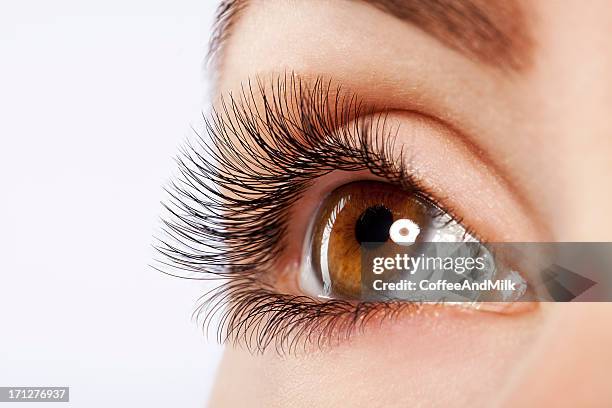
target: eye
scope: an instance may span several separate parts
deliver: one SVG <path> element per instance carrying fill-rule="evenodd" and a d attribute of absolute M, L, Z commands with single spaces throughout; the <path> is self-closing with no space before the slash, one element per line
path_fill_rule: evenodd
<path fill-rule="evenodd" d="M 361 249 L 363 244 L 374 245 L 390 242 L 402 243 L 406 240 L 413 242 L 478 242 L 475 238 L 458 222 L 448 213 L 442 210 L 428 199 L 417 193 L 408 192 L 390 183 L 367 181 L 361 181 L 344 185 L 331 192 L 324 200 L 312 221 L 305 241 L 302 266 L 300 274 L 300 287 L 307 294 L 314 297 L 360 299 L 361 285 Z"/>
<path fill-rule="evenodd" d="M 367 282 L 375 272 L 368 274 L 360 255 L 372 246 L 379 251 L 402 246 L 418 256 L 429 255 L 428 249 L 437 250 L 447 245 L 432 246 L 427 243 L 459 243 L 462 249 L 482 245 L 452 213 L 428 197 L 447 193 L 449 204 L 472 221 L 483 235 L 497 237 L 504 225 L 494 211 L 472 200 L 475 190 L 444 176 L 445 156 L 438 178 L 419 177 L 432 172 L 424 157 L 437 157 L 438 148 L 450 148 L 449 156 L 466 165 L 448 171 L 449 175 L 460 172 L 466 180 L 489 180 L 471 167 L 461 147 L 435 142 L 444 138 L 445 129 L 417 115 L 402 115 L 379 109 L 363 101 L 357 94 L 331 86 L 330 78 L 285 77 L 249 84 L 238 94 L 227 96 L 205 121 L 206 137 L 200 137 L 178 157 L 180 173 L 168 191 L 162 236 L 156 246 L 162 257 L 156 265 L 166 274 L 193 279 L 215 279 L 221 283 L 203 296 L 196 315 L 206 324 L 219 317 L 218 333 L 228 342 L 240 342 L 250 349 L 264 350 L 272 345 L 282 352 L 304 343 L 320 344 L 351 335 L 356 319 L 380 312 L 384 316 L 394 316 L 395 311 L 412 309 L 413 304 L 431 302 L 420 294 L 400 293 L 389 286 L 374 294 Z M 434 301 L 475 303 L 515 301 L 517 295 L 469 293 L 459 301 L 433 290 Z M 493 276 L 519 276 L 510 268 L 472 275 L 468 278 L 477 283 Z M 349 182 L 326 195 L 330 184 L 343 177 L 377 177 L 378 181 Z M 502 187 L 487 191 L 486 199 L 509 201 L 507 192 Z M 397 273 L 384 273 L 386 285 L 404 280 L 405 269 Z M 407 142 L 402 136 L 412 133 L 425 135 L 422 143 Z M 441 268 L 436 265 L 412 277 L 423 280 Z M 482 214 L 467 214 L 470 209 L 481 209 Z M 516 277 L 522 289 L 526 286 L 522 278 Z M 303 218 L 303 213 L 316 213 L 314 217 Z M 462 279 L 466 276 L 461 272 L 451 278 Z"/>

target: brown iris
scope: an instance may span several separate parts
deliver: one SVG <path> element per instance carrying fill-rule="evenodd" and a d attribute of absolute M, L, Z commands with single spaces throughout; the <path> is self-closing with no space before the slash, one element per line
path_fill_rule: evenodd
<path fill-rule="evenodd" d="M 315 219 L 312 231 L 312 244 L 311 251 L 313 267 L 331 294 L 338 297 L 358 298 L 361 292 L 361 253 L 362 245 L 374 245 L 390 241 L 389 230 L 394 222 L 400 219 L 408 219 L 418 226 L 421 232 L 418 237 L 418 241 L 424 240 L 432 220 L 441 211 L 427 200 L 391 184 L 371 181 L 362 181 L 344 185 L 333 191 L 324 201 Z"/>

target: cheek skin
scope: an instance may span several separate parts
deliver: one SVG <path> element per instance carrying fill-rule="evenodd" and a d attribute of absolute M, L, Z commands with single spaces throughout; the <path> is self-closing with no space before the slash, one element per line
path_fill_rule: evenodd
<path fill-rule="evenodd" d="M 611 406 L 612 398 L 612 388 L 610 384 L 610 368 L 612 364 L 612 355 L 609 348 L 612 343 L 612 327 L 609 323 L 612 315 L 612 303 L 560 303 L 548 304 L 546 326 L 539 329 L 541 334 L 533 346 L 528 358 L 517 370 L 500 399 L 503 403 L 502 407 L 540 406 L 587 407 L 596 407 Z"/>
<path fill-rule="evenodd" d="M 299 407 L 322 406 L 413 406 L 416 400 L 421 406 L 486 406 L 492 404 L 491 397 L 497 395 L 512 376 L 518 361 L 523 359 L 527 348 L 535 340 L 535 330 L 542 316 L 537 313 L 519 317 L 501 317 L 491 314 L 458 310 L 446 307 L 427 311 L 380 325 L 371 325 L 348 341 L 327 350 L 310 352 L 305 356 L 281 356 L 272 351 L 260 356 L 253 356 L 240 349 L 228 349 L 224 357 L 210 406 L 286 406 Z"/>

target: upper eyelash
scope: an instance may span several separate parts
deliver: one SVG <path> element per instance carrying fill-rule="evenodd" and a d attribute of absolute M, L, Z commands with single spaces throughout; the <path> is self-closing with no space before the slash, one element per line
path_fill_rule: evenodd
<path fill-rule="evenodd" d="M 240 93 L 221 100 L 220 107 L 204 118 L 205 135 L 199 134 L 195 142 L 187 144 L 177 159 L 180 176 L 167 187 L 168 199 L 163 203 L 168 212 L 163 221 L 163 235 L 158 238 L 155 247 L 162 256 L 154 267 L 167 274 L 192 279 L 222 278 L 225 283 L 205 296 L 195 315 L 204 317 L 203 325 L 207 326 L 212 315 L 221 314 L 219 334 L 224 341 L 237 341 L 241 339 L 255 350 L 262 350 L 272 343 L 279 351 L 297 344 L 296 337 L 282 335 L 291 333 L 311 343 L 321 343 L 324 330 L 313 339 L 315 316 L 322 325 L 324 316 L 335 316 L 336 322 L 327 322 L 326 327 L 338 327 L 340 319 L 363 320 L 364 314 L 376 311 L 374 305 L 349 306 L 346 302 L 329 300 L 324 307 L 317 301 L 275 293 L 266 284 L 266 272 L 283 252 L 290 208 L 300 199 L 312 181 L 334 170 L 357 171 L 365 169 L 406 190 L 423 193 L 408 172 L 403 151 L 393 154 L 395 135 L 386 133 L 386 113 L 361 102 L 358 97 L 322 78 L 307 81 L 294 74 L 286 74 L 268 82 L 258 79 L 255 84 L 250 81 L 242 87 Z M 300 318 L 288 320 L 301 323 L 293 328 L 261 322 L 264 316 L 274 322 L 288 321 L 284 317 L 296 316 L 290 309 L 278 307 L 281 301 L 294 306 L 299 299 Z M 327 339 L 334 337 L 329 330 L 325 335 Z M 249 333 L 255 327 L 258 331 Z"/>
<path fill-rule="evenodd" d="M 374 108 L 366 109 L 355 96 L 344 93 L 340 87 L 332 88 L 331 82 L 318 78 L 311 86 L 293 73 L 276 79 L 271 86 L 272 95 L 268 95 L 265 82 L 258 80 L 256 88 L 249 82 L 238 98 L 231 95 L 228 101 L 222 99 L 220 107 L 204 118 L 206 135 L 198 135 L 195 145 L 189 142 L 177 159 L 180 175 L 167 190 L 169 198 L 164 204 L 169 214 L 163 221 L 165 234 L 156 247 L 165 256 L 167 266 L 192 272 L 225 276 L 255 272 L 268 266 L 283 249 L 282 237 L 288 223 L 288 208 L 299 199 L 313 180 L 334 170 L 357 171 L 367 168 L 371 172 L 407 189 L 415 189 L 402 161 L 392 156 L 394 138 L 381 133 L 386 117 L 384 113 L 373 116 Z M 256 106 L 256 91 L 262 99 L 262 107 Z M 371 117 L 367 122 L 358 119 L 348 126 L 352 118 Z M 261 135 L 272 134 L 273 139 L 266 139 Z"/>

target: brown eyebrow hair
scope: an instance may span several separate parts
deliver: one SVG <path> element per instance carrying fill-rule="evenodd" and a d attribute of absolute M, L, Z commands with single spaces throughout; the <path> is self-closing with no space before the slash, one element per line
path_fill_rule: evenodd
<path fill-rule="evenodd" d="M 533 45 L 533 41 L 528 33 L 527 19 L 520 5 L 514 0 L 507 0 L 496 2 L 485 0 L 348 0 L 355 2 L 365 2 L 385 12 L 411 24 L 432 36 L 448 47 L 455 50 L 480 63 L 510 71 L 521 71 L 530 65 Z M 209 63 L 216 60 L 240 14 L 251 4 L 253 0 L 222 0 L 217 12 L 208 54 Z"/>

